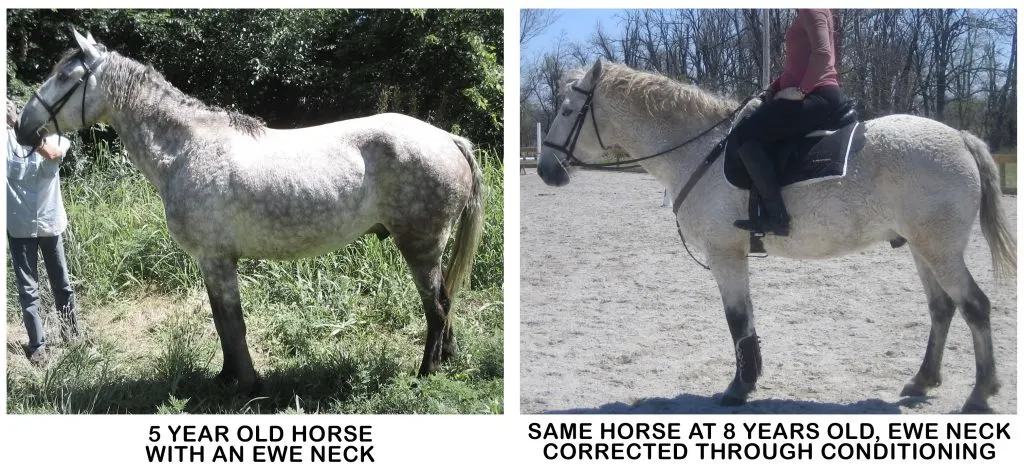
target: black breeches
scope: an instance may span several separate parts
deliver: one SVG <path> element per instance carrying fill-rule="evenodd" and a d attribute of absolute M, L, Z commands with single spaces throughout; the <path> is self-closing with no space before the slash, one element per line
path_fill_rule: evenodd
<path fill-rule="evenodd" d="M 801 101 L 774 99 L 755 110 L 751 115 L 736 126 L 731 135 L 730 144 L 738 146 L 752 140 L 765 144 L 770 144 L 785 138 L 809 133 L 823 123 L 845 100 L 842 90 L 836 87 L 825 87 L 814 90 Z"/>

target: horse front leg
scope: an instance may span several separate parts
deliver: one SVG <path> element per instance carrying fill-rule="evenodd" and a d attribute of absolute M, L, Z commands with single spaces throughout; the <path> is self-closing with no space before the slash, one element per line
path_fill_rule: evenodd
<path fill-rule="evenodd" d="M 239 289 L 237 281 L 237 261 L 229 258 L 207 258 L 199 261 L 210 302 L 215 325 L 219 336 L 223 354 L 223 368 L 216 378 L 227 384 L 237 381 L 238 391 L 243 394 L 257 393 L 260 385 L 248 349 L 246 338 L 246 329 L 241 306 Z"/>
<path fill-rule="evenodd" d="M 740 254 L 718 254 L 712 256 L 710 265 L 719 288 L 724 307 L 726 318 L 732 338 L 736 361 L 736 370 L 734 378 L 724 393 L 720 403 L 725 406 L 744 405 L 750 393 L 756 389 L 756 382 L 762 372 L 762 362 L 758 338 L 755 329 L 753 312 L 749 289 L 748 260 L 741 252 Z"/>

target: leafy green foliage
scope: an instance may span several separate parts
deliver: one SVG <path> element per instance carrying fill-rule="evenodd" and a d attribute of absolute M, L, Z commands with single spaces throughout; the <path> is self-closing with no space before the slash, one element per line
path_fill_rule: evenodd
<path fill-rule="evenodd" d="M 300 127 L 387 111 L 406 113 L 469 138 L 482 148 L 499 149 L 502 141 L 503 89 L 503 18 L 501 10 L 426 10 L 258 9 L 148 10 L 8 10 L 8 95 L 24 100 L 49 74 L 61 52 L 73 46 L 70 28 L 89 33 L 109 48 L 141 62 L 151 64 L 179 89 L 209 104 L 237 110 L 264 119 L 271 127 Z"/>

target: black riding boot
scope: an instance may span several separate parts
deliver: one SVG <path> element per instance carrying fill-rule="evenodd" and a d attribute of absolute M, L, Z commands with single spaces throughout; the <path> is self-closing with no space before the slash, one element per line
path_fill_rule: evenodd
<path fill-rule="evenodd" d="M 767 214 L 763 221 L 753 220 L 738 220 L 733 223 L 738 228 L 752 232 L 774 233 L 779 236 L 789 236 L 789 219 L 781 194 L 777 176 L 775 171 L 774 164 L 759 143 L 754 141 L 748 141 L 739 148 L 738 152 L 750 176 L 753 183 L 761 195 L 762 201 Z"/>

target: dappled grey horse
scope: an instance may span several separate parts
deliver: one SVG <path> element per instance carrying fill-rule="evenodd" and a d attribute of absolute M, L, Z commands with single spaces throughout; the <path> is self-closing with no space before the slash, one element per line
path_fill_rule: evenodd
<path fill-rule="evenodd" d="M 965 266 L 964 253 L 979 209 L 983 233 L 989 245 L 996 278 L 1016 274 L 1016 242 L 1001 205 L 998 170 L 984 142 L 966 131 L 956 130 L 936 121 L 909 115 L 893 115 L 865 121 L 866 141 L 843 178 L 787 187 L 781 191 L 792 218 L 790 237 L 764 236 L 763 243 L 766 254 L 792 258 L 823 259 L 851 253 L 882 241 L 907 240 L 926 294 L 931 316 L 931 330 L 921 368 L 901 392 L 906 396 L 920 396 L 941 383 L 940 366 L 951 319 L 958 306 L 971 329 L 976 363 L 976 383 L 962 410 L 989 411 L 988 398 L 999 390 L 990 329 L 990 303 Z M 567 167 L 602 164 L 606 149 L 616 146 L 624 150 L 673 195 L 683 195 L 675 214 L 681 238 L 704 251 L 720 291 L 736 357 L 736 374 L 721 399 L 724 405 L 744 404 L 762 371 L 749 288 L 748 261 L 751 234 L 733 226 L 733 221 L 747 217 L 748 193 L 727 183 L 721 159 L 712 166 L 705 157 L 724 141 L 732 124 L 759 104 L 755 99 L 740 111 L 740 104 L 661 76 L 598 60 L 589 69 L 572 72 L 559 113 L 549 128 L 537 172 L 547 185 L 561 186 L 571 181 Z"/>
<path fill-rule="evenodd" d="M 107 49 L 74 30 L 77 46 L 57 63 L 53 72 L 23 109 L 16 128 L 19 143 L 37 145 L 43 135 L 79 129 L 100 121 L 113 125 L 133 162 L 155 187 L 163 201 L 170 235 L 199 263 L 223 351 L 222 381 L 237 381 L 239 391 L 254 391 L 259 382 L 248 349 L 237 278 L 238 259 L 295 259 L 334 251 L 369 233 L 392 238 L 410 268 L 425 310 L 428 330 L 419 375 L 430 374 L 454 354 L 451 303 L 458 289 L 468 282 L 482 230 L 484 185 L 469 141 L 405 115 L 385 114 L 292 130 L 270 129 L 254 118 L 208 106 L 176 89 L 157 71 Z M 459 224 L 447 272 L 442 273 L 442 255 L 457 219 Z"/>

